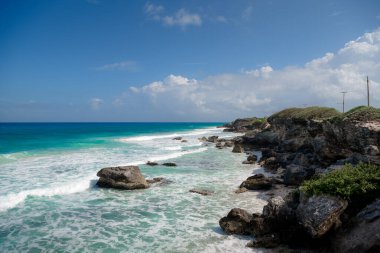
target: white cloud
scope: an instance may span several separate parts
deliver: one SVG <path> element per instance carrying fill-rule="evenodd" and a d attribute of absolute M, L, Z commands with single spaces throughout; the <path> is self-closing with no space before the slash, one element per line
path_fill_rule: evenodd
<path fill-rule="evenodd" d="M 178 10 L 172 15 L 163 15 L 164 10 L 165 10 L 163 6 L 159 5 L 155 5 L 149 2 L 145 4 L 144 10 L 145 14 L 151 19 L 160 22 L 166 26 L 178 26 L 184 29 L 188 26 L 202 26 L 202 19 L 200 15 L 196 13 L 192 13 L 183 8 Z"/>
<path fill-rule="evenodd" d="M 93 110 L 97 110 L 100 109 L 104 102 L 104 100 L 99 98 L 93 98 L 91 99 L 90 100 L 90 105 Z"/>
<path fill-rule="evenodd" d="M 171 74 L 162 80 L 155 81 L 140 88 L 131 87 L 134 96 L 139 96 L 138 101 L 152 100 L 152 110 L 170 112 L 178 117 L 187 116 L 189 120 L 222 120 L 254 115 L 261 116 L 270 114 L 286 107 L 300 107 L 304 104 L 335 107 L 340 108 L 337 102 L 341 101 L 341 91 L 350 91 L 346 96 L 346 102 L 347 108 L 366 103 L 366 86 L 365 79 L 368 74 L 371 80 L 372 104 L 380 107 L 380 28 L 345 44 L 343 48 L 334 53 L 327 53 L 322 57 L 314 59 L 299 67 L 286 67 L 282 69 L 274 69 L 268 65 L 255 69 L 242 71 L 241 73 L 229 73 L 210 76 L 200 80 L 192 79 L 184 76 Z"/>
<path fill-rule="evenodd" d="M 118 62 L 101 66 L 95 68 L 95 70 L 99 71 L 118 70 L 125 70 L 133 72 L 138 70 L 138 66 L 136 62 L 134 61 L 121 61 L 123 62 Z"/>
<path fill-rule="evenodd" d="M 246 20 L 246 21 L 250 19 L 252 14 L 253 8 L 253 7 L 254 6 L 250 5 L 244 9 L 242 13 L 242 19 Z"/>

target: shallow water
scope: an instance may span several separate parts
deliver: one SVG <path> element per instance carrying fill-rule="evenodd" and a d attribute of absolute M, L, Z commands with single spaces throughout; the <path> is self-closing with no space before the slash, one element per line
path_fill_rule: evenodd
<path fill-rule="evenodd" d="M 250 238 L 224 235 L 217 222 L 232 208 L 237 207 L 260 213 L 265 202 L 258 193 L 250 192 L 235 195 L 234 191 L 243 180 L 254 172 L 262 170 L 251 165 L 241 165 L 246 155 L 232 153 L 230 149 L 220 150 L 197 141 L 199 137 L 212 135 L 227 136 L 235 135 L 210 126 L 192 124 L 192 129 L 187 125 L 163 131 L 152 130 L 134 134 L 117 133 L 97 134 L 93 132 L 91 138 L 98 138 L 101 143 L 80 148 L 74 145 L 62 148 L 58 144 L 52 149 L 32 149 L 16 150 L 16 152 L 29 152 L 29 155 L 8 159 L 0 164 L 1 173 L 0 188 L 0 252 L 237 252 L 254 252 L 244 247 Z M 140 164 L 141 171 L 147 178 L 164 177 L 173 182 L 166 185 L 156 185 L 146 190 L 126 191 L 99 188 L 94 185 L 96 181 L 96 172 L 102 167 L 129 164 Z M 178 167 L 148 166 L 142 164 L 149 160 L 154 161 L 171 161 L 177 163 Z M 214 191 L 212 196 L 203 196 L 188 192 L 193 188 L 202 188 Z M 188 142 L 184 143 L 171 139 L 175 136 L 183 136 Z M 73 140 L 83 138 L 75 135 L 70 137 Z"/>

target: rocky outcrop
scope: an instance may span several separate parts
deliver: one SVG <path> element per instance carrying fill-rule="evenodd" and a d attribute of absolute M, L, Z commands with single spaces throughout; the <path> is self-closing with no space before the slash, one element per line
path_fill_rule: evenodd
<path fill-rule="evenodd" d="M 164 166 L 173 167 L 177 166 L 177 164 L 172 162 L 168 162 L 161 164 Z"/>
<path fill-rule="evenodd" d="M 240 186 L 240 188 L 245 188 L 249 190 L 263 190 L 268 189 L 272 187 L 272 183 L 271 179 L 267 178 L 262 174 L 258 174 L 248 177 L 245 181 L 244 180 Z"/>
<path fill-rule="evenodd" d="M 250 222 L 253 217 L 252 215 L 245 210 L 238 208 L 234 208 L 229 212 L 227 216 L 220 219 L 219 224 L 222 229 L 228 234 L 234 234 L 247 235 L 251 234 L 250 226 Z"/>
<path fill-rule="evenodd" d="M 206 196 L 214 194 L 212 193 L 214 192 L 209 190 L 203 189 L 190 189 L 192 190 L 188 190 L 190 191 L 188 192 L 195 193 Z"/>
<path fill-rule="evenodd" d="M 361 211 L 357 215 L 353 220 L 349 227 L 341 231 L 337 235 L 332 241 L 335 252 L 380 252 L 380 199 L 378 199 L 370 204 Z"/>
<path fill-rule="evenodd" d="M 149 187 L 149 185 L 141 173 L 139 167 L 135 166 L 122 166 L 118 167 L 110 167 L 101 169 L 97 174 L 99 178 L 97 184 L 99 187 L 110 188 L 123 189 L 127 190 L 144 189 Z"/>
<path fill-rule="evenodd" d="M 328 232 L 331 228 L 340 226 L 340 217 L 348 205 L 347 201 L 344 200 L 338 197 L 329 196 L 325 195 L 320 196 L 312 197 L 303 202 L 301 202 L 296 211 L 297 219 L 306 232 L 313 238 L 317 238 L 322 236 Z"/>
<path fill-rule="evenodd" d="M 264 129 L 267 125 L 265 119 L 262 119 L 254 117 L 250 118 L 238 119 L 230 123 L 223 125 L 226 129 L 224 129 L 224 131 L 229 132 L 244 132 L 249 131 L 260 130 Z"/>

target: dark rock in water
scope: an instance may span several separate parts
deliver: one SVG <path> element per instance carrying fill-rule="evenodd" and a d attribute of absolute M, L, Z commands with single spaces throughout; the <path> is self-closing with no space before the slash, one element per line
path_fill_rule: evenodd
<path fill-rule="evenodd" d="M 359 212 L 355 218 L 352 225 L 347 230 L 340 233 L 337 236 L 333 241 L 333 247 L 336 252 L 380 252 L 380 199 L 378 199 L 372 203 Z"/>
<path fill-rule="evenodd" d="M 235 144 L 232 151 L 234 153 L 244 153 L 244 148 L 239 144 Z"/>
<path fill-rule="evenodd" d="M 157 162 L 153 162 L 149 161 L 145 164 L 151 166 L 156 166 L 159 164 Z"/>
<path fill-rule="evenodd" d="M 187 142 L 188 142 L 188 141 L 184 139 L 180 141 L 184 143 Z"/>
<path fill-rule="evenodd" d="M 224 145 L 226 147 L 233 147 L 234 145 L 233 141 L 229 140 L 227 140 Z"/>
<path fill-rule="evenodd" d="M 205 196 L 212 195 L 213 193 L 213 192 L 208 190 L 202 189 L 192 189 L 188 191 L 190 192 L 200 194 Z"/>
<path fill-rule="evenodd" d="M 177 164 L 172 162 L 169 162 L 161 164 L 164 166 L 167 166 L 172 167 L 177 166 Z"/>
<path fill-rule="evenodd" d="M 219 137 L 217 136 L 211 136 L 207 138 L 207 141 L 210 142 L 216 143 Z"/>
<path fill-rule="evenodd" d="M 253 154 L 252 154 L 247 157 L 247 161 L 252 162 L 256 162 L 257 160 L 257 155 Z"/>
<path fill-rule="evenodd" d="M 269 219 L 277 219 L 280 215 L 280 210 L 285 206 L 285 202 L 283 198 L 281 196 L 277 196 L 273 198 L 271 198 L 268 202 L 268 203 L 263 209 L 263 216 Z"/>
<path fill-rule="evenodd" d="M 158 178 L 148 179 L 146 180 L 149 184 L 164 185 L 170 184 L 172 181 L 169 180 L 162 177 L 156 177 Z"/>
<path fill-rule="evenodd" d="M 251 164 L 249 165 L 254 164 L 255 164 L 255 162 L 247 161 L 243 161 L 242 164 Z"/>
<path fill-rule="evenodd" d="M 124 189 L 129 190 L 140 189 L 144 189 L 149 187 L 149 185 L 141 173 L 139 167 L 135 166 L 122 166 L 118 167 L 110 167 L 101 169 L 97 174 L 98 177 L 100 177 L 97 183 L 98 187 L 111 188 Z"/>
<path fill-rule="evenodd" d="M 224 147 L 224 143 L 223 142 L 219 142 L 217 143 L 216 143 L 215 147 L 221 149 Z"/>
<path fill-rule="evenodd" d="M 182 137 L 175 137 L 171 140 L 182 140 Z"/>
<path fill-rule="evenodd" d="M 257 237 L 258 236 L 265 235 L 274 231 L 272 231 L 271 223 L 269 223 L 263 215 L 258 214 L 254 214 L 253 213 L 252 218 L 250 221 L 250 233 Z"/>
<path fill-rule="evenodd" d="M 325 195 L 315 196 L 311 197 L 306 200 L 301 202 L 297 208 L 296 213 L 298 222 L 304 229 L 312 238 L 318 238 L 322 236 L 328 232 L 332 228 L 340 224 L 340 216 L 344 211 L 348 205 L 347 201 L 342 199 L 338 197 L 329 196 Z"/>
<path fill-rule="evenodd" d="M 207 138 L 203 136 L 204 137 L 198 138 L 199 141 L 206 142 L 207 140 Z"/>
<path fill-rule="evenodd" d="M 305 166 L 291 164 L 287 166 L 285 171 L 284 178 L 284 183 L 287 185 L 300 185 L 304 180 L 308 179 L 312 178 L 311 177 L 314 173 L 315 172 L 312 167 L 303 167 Z"/>
<path fill-rule="evenodd" d="M 280 239 L 277 234 L 268 234 L 261 236 L 251 241 L 246 245 L 247 247 L 258 248 L 274 248 L 280 245 Z"/>
<path fill-rule="evenodd" d="M 255 190 L 268 189 L 272 187 L 272 181 L 264 176 L 263 174 L 257 174 L 250 177 L 248 177 L 245 181 L 244 180 L 240 186 L 241 189 L 243 187 L 250 190 Z"/>
<path fill-rule="evenodd" d="M 253 216 L 251 214 L 244 210 L 239 208 L 234 208 L 229 212 L 227 216 L 220 219 L 219 224 L 222 229 L 228 234 L 232 234 L 249 235 L 250 233 L 250 220 L 251 220 Z"/>

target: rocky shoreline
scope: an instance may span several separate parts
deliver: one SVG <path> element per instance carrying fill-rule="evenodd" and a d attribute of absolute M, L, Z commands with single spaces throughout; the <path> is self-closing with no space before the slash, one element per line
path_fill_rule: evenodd
<path fill-rule="evenodd" d="M 262 151 L 262 156 L 258 163 L 274 175 L 269 178 L 261 174 L 251 176 L 240 185 L 238 193 L 248 190 L 261 190 L 272 196 L 261 213 L 252 214 L 245 210 L 235 208 L 219 221 L 221 228 L 228 234 L 253 235 L 253 240 L 246 246 L 257 248 L 270 248 L 277 251 L 290 252 L 380 252 L 380 178 L 375 178 L 376 188 L 357 196 L 353 195 L 349 198 L 327 194 L 308 195 L 299 187 L 307 180 L 320 177 L 342 169 L 345 164 L 373 164 L 379 176 L 380 155 L 379 151 L 380 141 L 380 123 L 379 110 L 371 108 L 359 108 L 346 114 L 341 114 L 330 108 L 307 108 L 303 109 L 291 108 L 275 114 L 264 120 L 255 118 L 240 119 L 225 125 L 227 131 L 245 133 L 242 137 L 234 138 L 234 149 L 250 154 L 254 151 Z M 247 163 L 254 160 L 248 156 Z"/>

